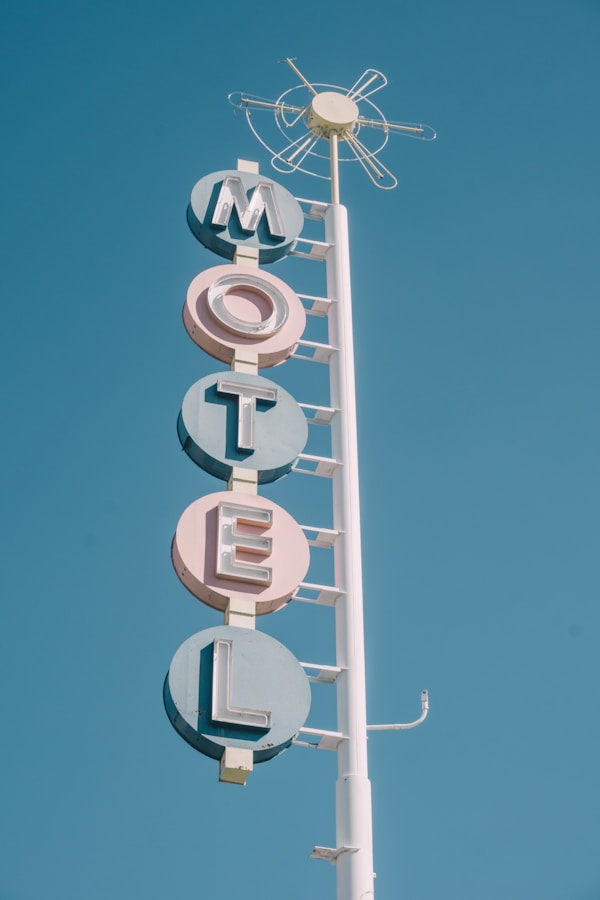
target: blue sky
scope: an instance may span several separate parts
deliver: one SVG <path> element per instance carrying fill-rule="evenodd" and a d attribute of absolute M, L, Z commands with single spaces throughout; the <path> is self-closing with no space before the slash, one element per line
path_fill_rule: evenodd
<path fill-rule="evenodd" d="M 219 260 L 195 242 L 184 219 L 191 188 L 202 176 L 249 157 L 268 172 L 268 159 L 225 98 L 236 89 L 274 98 L 297 81 L 279 59 L 293 55 L 310 80 L 348 85 L 369 65 L 384 71 L 390 83 L 377 99 L 391 120 L 430 122 L 440 135 L 434 144 L 392 138 L 382 158 L 400 179 L 396 192 L 377 192 L 356 165 L 342 173 L 342 199 L 349 208 L 355 317 L 369 722 L 409 720 L 418 714 L 420 688 L 430 689 L 431 717 L 416 732 L 371 735 L 376 900 L 599 900 L 599 830 L 598 389 L 599 3 L 595 0 L 373 2 L 353 11 L 341 3 L 263 4 L 32 2 L 7 0 L 2 11 L 2 269 L 3 546 L 2 707 L 1 900 L 166 900 L 177 896 L 327 898 L 335 896 L 334 867 L 307 858 L 312 846 L 334 841 L 335 755 L 296 748 L 257 768 L 244 789 L 218 784 L 214 765 L 178 739 L 162 710 L 162 682 L 174 650 L 193 632 L 219 624 L 221 617 L 189 596 L 172 571 L 168 549 L 177 520 L 189 502 L 222 486 L 180 453 L 174 423 L 190 384 L 220 367 L 191 343 L 181 324 L 181 307 L 191 278 Z M 333 664 L 333 621 L 329 611 L 302 606 L 265 617 L 260 624 L 301 658 Z M 317 480 L 294 474 L 265 491 L 305 525 L 328 519 L 327 497 Z M 292 361 L 271 374 L 301 402 L 320 402 L 323 373 Z M 301 292 L 317 278 L 315 265 L 286 260 L 271 270 Z M 303 176 L 278 177 L 296 196 L 326 199 L 326 185 Z M 309 723 L 334 728 L 331 696 L 321 687 Z"/>

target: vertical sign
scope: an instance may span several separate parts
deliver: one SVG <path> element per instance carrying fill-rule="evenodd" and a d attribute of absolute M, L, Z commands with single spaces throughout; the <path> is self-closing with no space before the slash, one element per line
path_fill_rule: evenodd
<path fill-rule="evenodd" d="M 244 784 L 253 764 L 271 759 L 288 747 L 306 720 L 310 705 L 309 682 L 301 665 L 282 644 L 255 630 L 255 617 L 278 610 L 288 602 L 308 571 L 309 547 L 303 531 L 288 512 L 257 494 L 258 485 L 272 482 L 288 474 L 305 445 L 308 434 L 307 420 L 297 401 L 279 385 L 258 374 L 259 369 L 281 364 L 293 353 L 306 325 L 303 303 L 287 284 L 258 267 L 283 258 L 294 248 L 304 220 L 299 204 L 282 186 L 253 172 L 225 170 L 201 179 L 193 189 L 187 216 L 191 231 L 206 247 L 233 263 L 203 271 L 190 284 L 183 312 L 184 327 L 194 342 L 208 354 L 231 367 L 200 379 L 186 392 L 176 427 L 183 450 L 198 467 L 227 482 L 228 490 L 198 498 L 181 515 L 172 544 L 172 561 L 180 581 L 200 602 L 225 613 L 225 624 L 190 636 L 174 655 L 164 685 L 164 705 L 173 727 L 196 750 L 220 761 L 220 780 Z"/>

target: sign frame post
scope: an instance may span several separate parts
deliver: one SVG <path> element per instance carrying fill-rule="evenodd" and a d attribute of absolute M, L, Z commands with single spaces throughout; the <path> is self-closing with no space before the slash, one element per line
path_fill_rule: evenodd
<path fill-rule="evenodd" d="M 330 343 L 338 349 L 330 361 L 331 404 L 340 411 L 331 421 L 333 457 L 340 463 L 333 475 L 334 528 L 341 533 L 334 546 L 336 586 L 343 591 L 335 606 L 337 665 L 343 670 L 337 681 L 338 728 L 345 737 L 338 746 L 338 778 L 336 787 L 337 900 L 368 900 L 374 896 L 371 784 L 368 775 L 365 660 L 358 459 L 354 352 L 347 209 L 338 203 L 331 203 L 325 214 L 325 239 L 331 245 L 326 258 L 327 294 L 336 301 L 330 307 Z"/>

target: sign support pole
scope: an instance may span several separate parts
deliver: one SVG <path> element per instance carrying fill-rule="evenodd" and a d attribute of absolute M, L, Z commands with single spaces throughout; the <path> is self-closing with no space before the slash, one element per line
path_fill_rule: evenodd
<path fill-rule="evenodd" d="M 334 300 L 330 313 L 330 343 L 337 348 L 330 361 L 331 405 L 339 411 L 332 420 L 332 454 L 341 464 L 333 475 L 334 528 L 341 533 L 334 547 L 335 583 L 343 592 L 336 603 L 336 641 L 337 663 L 343 670 L 337 682 L 338 728 L 345 737 L 338 747 L 338 776 L 336 791 L 337 900 L 372 900 L 374 893 L 371 787 L 368 775 L 365 665 L 356 407 L 347 209 L 334 201 L 325 214 L 325 240 L 332 245 L 326 260 L 328 297 Z"/>

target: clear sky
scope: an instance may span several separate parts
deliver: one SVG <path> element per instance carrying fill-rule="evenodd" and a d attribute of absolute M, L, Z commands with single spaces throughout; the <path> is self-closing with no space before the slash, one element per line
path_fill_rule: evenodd
<path fill-rule="evenodd" d="M 310 80 L 349 86 L 369 65 L 384 71 L 390 82 L 377 100 L 391 120 L 430 122 L 440 135 L 434 144 L 392 138 L 382 158 L 400 179 L 395 192 L 377 192 L 356 165 L 342 172 L 342 199 L 349 207 L 355 315 L 369 722 L 403 721 L 419 715 L 419 690 L 430 689 L 431 717 L 415 732 L 371 734 L 376 900 L 596 900 L 600 899 L 598 480 L 599 295 L 598 264 L 600 3 L 596 0 L 477 0 L 293 4 L 113 2 L 4 0 L 1 17 L 2 117 L 2 411 L 2 762 L 0 900 L 142 900 L 335 897 L 334 867 L 307 857 L 315 844 L 333 846 L 335 755 L 295 748 L 255 769 L 245 789 L 217 783 L 216 765 L 191 749 L 173 732 L 162 707 L 162 682 L 174 650 L 192 633 L 220 623 L 220 616 L 189 596 L 172 571 L 169 546 L 179 515 L 197 497 L 222 488 L 180 452 L 174 421 L 190 384 L 220 366 L 191 343 L 180 322 L 187 285 L 201 270 L 220 262 L 189 233 L 184 214 L 192 187 L 202 176 L 248 157 L 269 171 L 268 158 L 225 99 L 234 89 L 274 98 L 297 81 L 279 59 L 293 55 Z M 303 606 L 265 617 L 259 624 L 302 659 L 333 664 L 333 621 L 330 611 Z M 304 524 L 327 524 L 327 498 L 303 475 L 292 475 L 265 491 Z M 320 402 L 312 366 L 292 361 L 271 373 L 302 403 Z M 318 265 L 286 260 L 271 270 L 301 292 L 314 280 Z M 303 176 L 278 177 L 296 196 L 327 200 L 326 184 Z M 335 729 L 330 695 L 321 687 L 308 724 Z"/>

